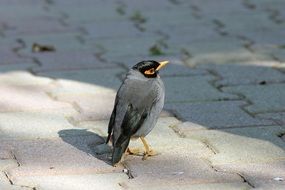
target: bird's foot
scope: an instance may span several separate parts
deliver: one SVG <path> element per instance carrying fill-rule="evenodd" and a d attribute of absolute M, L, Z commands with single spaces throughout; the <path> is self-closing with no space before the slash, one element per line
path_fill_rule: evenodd
<path fill-rule="evenodd" d="M 150 150 L 147 152 L 145 152 L 142 159 L 145 160 L 149 157 L 151 156 L 155 156 L 159 154 L 159 153 L 151 149 L 152 150 Z"/>
<path fill-rule="evenodd" d="M 144 154 L 143 152 L 144 152 L 142 149 L 138 148 L 128 148 L 126 152 L 128 154 L 133 155 L 140 156 Z"/>

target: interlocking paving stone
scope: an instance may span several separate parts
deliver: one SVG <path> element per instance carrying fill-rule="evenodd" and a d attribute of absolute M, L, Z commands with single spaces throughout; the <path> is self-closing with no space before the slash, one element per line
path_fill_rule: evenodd
<path fill-rule="evenodd" d="M 32 188 L 27 187 L 23 187 L 19 186 L 11 185 L 9 181 L 3 172 L 0 172 L 0 189 L 3 190 L 32 190 Z"/>
<path fill-rule="evenodd" d="M 202 2 L 196 0 L 195 1 L 191 1 L 191 3 L 192 3 L 198 7 L 204 15 L 206 17 L 211 18 L 214 16 L 218 16 L 221 14 L 230 14 L 239 12 L 243 12 L 247 11 L 245 7 L 243 6 L 241 1 L 236 1 L 232 2 L 225 0 L 223 0 L 219 1 L 219 4 L 209 0 L 204 1 L 203 4 L 199 4 Z"/>
<path fill-rule="evenodd" d="M 284 82 L 285 80 L 285 75 L 280 72 L 277 70 L 270 67 L 251 63 L 247 64 L 200 64 L 199 67 L 200 68 L 210 69 L 211 70 L 218 74 L 222 79 L 216 82 L 215 84 L 219 86 L 241 85 L 248 84 L 258 84 L 265 81 L 265 82 L 269 83 L 278 82 Z M 273 63 L 268 63 L 271 64 Z"/>
<path fill-rule="evenodd" d="M 97 51 L 95 52 L 101 52 L 103 48 L 104 52 L 103 57 L 104 59 L 108 59 L 109 55 L 110 57 L 121 56 L 144 56 L 151 55 L 150 48 L 153 47 L 160 38 L 156 36 L 148 36 L 150 37 L 142 38 L 144 37 L 138 38 L 135 37 L 131 38 L 127 37 L 127 38 L 104 39 L 94 40 L 90 39 L 89 41 L 87 37 L 87 44 L 92 47 Z M 167 53 L 169 52 L 164 52 Z"/>
<path fill-rule="evenodd" d="M 11 159 L 0 159 L 0 171 L 4 171 L 8 169 L 15 168 L 18 166 L 17 162 L 15 160 Z"/>
<path fill-rule="evenodd" d="M 38 72 L 47 72 L 51 71 L 68 70 L 92 69 L 108 67 L 115 67 L 115 65 L 108 63 L 103 63 L 96 59 L 94 53 L 95 52 L 78 51 L 80 52 L 54 52 L 46 54 L 37 54 L 35 55 L 40 62 L 42 66 L 33 69 L 33 71 Z"/>
<path fill-rule="evenodd" d="M 211 37 L 195 42 L 190 43 L 191 45 L 187 44 L 177 45 L 181 46 L 191 54 L 191 56 L 186 62 L 188 65 L 193 66 L 201 64 L 210 63 L 214 63 L 218 64 L 223 63 L 237 63 L 253 61 L 260 60 L 272 60 L 269 56 L 265 54 L 256 54 L 249 51 L 243 47 L 243 42 L 241 40 L 230 37 L 222 37 L 220 36 L 216 37 Z"/>
<path fill-rule="evenodd" d="M 82 4 L 81 2 L 72 2 L 70 5 L 60 2 L 53 7 L 53 9 L 58 11 L 63 12 L 67 15 L 66 22 L 70 25 L 82 24 L 85 23 L 97 21 L 96 22 L 117 21 L 124 20 L 124 18 L 120 17 L 116 11 L 116 4 L 113 2 L 102 2 L 94 1 L 92 2 L 90 1 L 87 3 Z M 100 4 L 100 6 L 97 5 Z"/>
<path fill-rule="evenodd" d="M 89 47 L 81 44 L 78 39 L 75 38 L 81 34 L 79 33 L 74 32 L 68 33 L 62 32 L 62 33 L 47 34 L 28 36 L 24 35 L 19 37 L 23 40 L 26 46 L 26 48 L 19 51 L 20 55 L 32 56 L 38 53 L 32 53 L 32 45 L 35 43 L 42 45 L 44 45 L 53 46 L 57 52 L 69 52 L 81 50 L 80 51 L 88 50 L 91 48 Z M 48 54 L 50 52 L 41 52 L 39 53 L 44 53 Z"/>
<path fill-rule="evenodd" d="M 247 29 L 244 31 L 241 30 L 244 28 L 237 29 L 233 26 L 232 25 L 233 29 L 231 30 L 240 30 L 241 35 L 245 32 L 245 36 L 251 40 L 256 44 L 265 45 L 269 45 L 273 47 L 279 46 L 284 44 L 285 43 L 279 40 L 281 39 L 283 35 L 282 31 L 284 27 L 285 26 L 277 26 L 273 23 L 264 19 L 258 23 L 253 20 L 249 19 L 247 20 L 252 24 L 245 25 Z M 261 14 L 256 17 L 261 17 Z M 252 17 L 252 15 L 249 16 Z M 262 27 L 261 25 L 262 22 Z"/>
<path fill-rule="evenodd" d="M 97 95 L 103 93 L 103 94 L 106 93 L 112 94 L 116 92 L 114 89 L 107 88 L 103 86 L 86 83 L 81 82 L 77 81 L 61 79 L 58 79 L 55 84 L 57 86 L 50 91 L 50 95 L 56 99 L 61 97 L 59 96 L 67 96 L 71 94 L 75 94 L 84 95 L 84 94 Z"/>
<path fill-rule="evenodd" d="M 164 182 L 160 183 L 162 184 L 149 186 L 145 184 L 138 187 L 134 185 L 134 189 L 137 189 L 142 190 L 148 188 L 146 189 L 155 190 L 166 190 L 170 189 L 187 190 L 215 190 L 219 189 L 228 190 L 248 190 L 252 188 L 246 183 L 241 182 L 221 183 L 215 183 L 195 184 L 190 184 L 186 182 L 183 184 L 184 183 L 178 184 L 172 184 Z M 151 181 L 152 181 L 152 179 L 148 179 Z"/>
<path fill-rule="evenodd" d="M 167 42 L 171 47 L 173 44 L 178 45 L 182 45 L 190 48 L 191 50 L 192 43 L 196 44 L 198 42 L 205 42 L 207 38 L 208 39 L 221 39 L 221 38 L 217 32 L 213 29 L 213 25 L 209 22 L 202 20 L 190 19 L 190 23 L 186 25 L 175 25 L 175 23 L 173 23 L 169 25 L 165 25 L 165 29 L 161 30 L 169 36 L 169 38 Z"/>
<path fill-rule="evenodd" d="M 12 72 L 7 72 L 0 75 L 0 83 L 4 85 L 19 86 L 29 86 L 27 85 L 34 86 L 47 85 L 52 82 L 52 80 L 48 78 L 36 76 L 26 71 L 10 71 Z M 9 68 L 8 65 L 6 68 L 10 69 Z"/>
<path fill-rule="evenodd" d="M 245 107 L 245 109 L 252 113 L 268 112 L 277 111 L 284 111 L 285 105 L 285 85 L 281 83 L 279 84 L 257 85 L 238 86 L 234 87 L 228 87 L 222 88 L 223 91 L 232 93 L 241 94 L 245 96 L 245 98 L 251 101 L 252 105 Z"/>
<path fill-rule="evenodd" d="M 4 84 L 0 86 L 1 95 L 0 93 L 0 112 L 10 112 L 33 111 L 49 113 L 51 112 L 66 115 L 74 114 L 75 112 L 74 108 L 70 104 L 53 100 L 46 94 L 45 89 L 49 89 L 52 87 L 48 85 L 39 86 L 35 85 L 22 85 L 17 86 L 15 85 L 8 85 L 10 84 L 4 85 Z"/>
<path fill-rule="evenodd" d="M 238 97 L 234 95 L 220 92 L 210 84 L 210 82 L 215 80 L 215 78 L 211 76 L 194 76 L 188 77 L 184 76 L 178 77 L 164 77 L 163 79 L 166 90 L 166 102 L 194 102 L 205 101 L 216 100 L 233 99 L 237 99 Z"/>
<path fill-rule="evenodd" d="M 10 65 L 19 64 L 28 63 L 32 62 L 30 60 L 26 58 L 18 57 L 16 53 L 12 51 L 12 48 L 16 47 L 17 47 L 16 45 L 10 49 L 5 49 L 7 48 L 3 49 L 4 48 L 0 47 L 0 55 L 1 56 L 0 65 Z"/>
<path fill-rule="evenodd" d="M 246 180 L 250 182 L 256 189 L 273 189 L 280 190 L 284 188 L 284 181 L 280 181 L 276 180 L 279 178 L 283 179 L 285 178 L 284 169 L 285 164 L 283 159 L 279 161 L 270 162 L 258 163 L 252 163 L 248 164 L 244 163 L 234 164 L 229 164 L 219 165 L 218 168 L 219 170 L 237 172 L 244 176 Z"/>
<path fill-rule="evenodd" d="M 43 138 L 58 137 L 58 131 L 66 129 L 70 129 L 74 128 L 64 117 L 64 116 L 56 113 L 34 112 L 14 112 L 10 113 L 0 113 L 0 130 L 3 136 L 7 138 L 27 139 L 28 138 Z"/>
<path fill-rule="evenodd" d="M 177 186 L 181 184 L 192 184 L 215 183 L 222 183 L 241 182 L 242 180 L 237 174 L 233 174 L 224 172 L 217 172 L 205 161 L 188 155 L 187 149 L 185 149 L 177 153 L 170 150 L 161 155 L 154 157 L 152 157 L 145 161 L 141 160 L 132 159 L 128 156 L 126 160 L 127 165 L 132 172 L 135 177 L 129 184 L 132 188 L 137 187 L 154 187 L 159 188 L 161 185 L 165 187 Z"/>
<path fill-rule="evenodd" d="M 9 159 L 13 159 L 13 157 L 12 152 L 7 149 L 9 148 L 6 148 L 2 149 L 4 148 L 0 149 L 0 159 L 2 160 Z"/>
<path fill-rule="evenodd" d="M 10 71 L 16 72 L 14 71 L 28 70 L 34 67 L 37 67 L 37 65 L 32 63 L 25 63 L 21 64 L 15 64 L 9 65 L 11 64 L 5 65 L 0 65 L 0 72 L 1 74 L 7 72 L 12 72 Z"/>
<path fill-rule="evenodd" d="M 9 170 L 8 172 L 12 179 L 12 180 L 18 177 L 27 176 L 52 175 L 73 175 L 94 174 L 118 172 L 122 171 L 122 166 L 114 167 L 112 166 L 102 160 L 97 159 L 94 155 L 90 147 L 93 144 L 104 143 L 104 139 L 96 134 L 85 130 L 75 129 L 67 129 L 59 132 L 61 139 L 57 138 L 49 139 L 21 140 L 1 140 L 1 146 L 5 146 L 9 145 L 13 147 L 13 152 L 21 166 Z"/>
<path fill-rule="evenodd" d="M 105 92 L 101 92 L 103 93 L 93 94 L 64 94 L 56 96 L 56 99 L 63 102 L 67 102 L 75 104 L 79 112 L 80 113 L 73 116 L 73 119 L 78 121 L 85 120 L 96 120 L 109 119 L 111 115 L 114 105 L 115 98 L 116 94 L 115 93 Z"/>
<path fill-rule="evenodd" d="M 9 27 L 5 32 L 5 36 L 9 37 L 25 35 L 25 36 L 32 35 L 47 34 L 51 33 L 66 32 L 77 31 L 74 29 L 68 28 L 63 26 L 59 21 L 58 18 L 49 17 L 45 16 L 47 17 L 37 17 L 30 19 L 30 18 L 18 20 L 14 20 L 9 22 Z"/>
<path fill-rule="evenodd" d="M 264 127 L 236 128 L 231 129 L 215 130 L 203 130 L 195 131 L 185 130 L 179 131 L 187 138 L 192 138 L 206 143 L 216 152 L 213 156 L 209 158 L 212 164 L 215 166 L 231 164 L 257 163 L 261 163 L 268 162 L 276 160 L 283 160 L 285 156 L 285 150 L 284 152 L 285 145 L 281 138 L 277 136 L 284 133 L 285 129 L 279 126 L 266 126 Z"/>
<path fill-rule="evenodd" d="M 196 124 L 209 128 L 217 128 L 238 127 L 242 126 L 263 125 L 269 125 L 275 123 L 271 121 L 254 118 L 249 115 L 239 107 L 246 105 L 246 103 L 241 101 L 220 101 L 218 102 L 212 102 L 190 103 L 169 103 L 165 105 L 165 110 L 173 110 L 178 116 L 178 117 Z"/>
<path fill-rule="evenodd" d="M 66 79 L 78 82 L 95 85 L 96 86 L 100 86 L 104 88 L 111 88 L 118 89 L 120 85 L 121 81 L 119 80 L 119 76 L 126 73 L 125 70 L 122 69 L 118 67 L 114 67 L 116 68 L 102 69 L 93 69 L 85 70 L 65 71 L 55 71 L 49 72 L 39 73 L 39 75 L 58 79 Z"/>
<path fill-rule="evenodd" d="M 275 50 L 271 53 L 276 57 L 284 64 L 285 60 L 285 49 L 283 48 L 284 49 L 279 48 L 277 49 L 273 49 Z"/>
<path fill-rule="evenodd" d="M 82 27 L 87 31 L 89 37 L 94 38 L 92 39 L 105 38 L 110 38 L 115 39 L 113 38 L 128 37 L 138 37 L 143 34 L 132 25 L 134 24 L 129 21 L 115 21 L 107 22 L 109 21 L 105 22 L 94 22 L 86 23 L 81 26 Z M 114 29 L 115 27 L 116 31 L 114 33 Z"/>
<path fill-rule="evenodd" d="M 1 6 L 0 9 L 0 16 L 1 20 L 8 22 L 13 22 L 13 20 L 30 19 L 48 16 L 48 14 L 42 7 L 42 3 L 38 4 L 33 4 L 31 5 L 30 3 L 24 4 L 16 4 L 18 3 L 12 4 L 6 3 L 5 6 Z"/>
<path fill-rule="evenodd" d="M 285 125 L 285 112 L 280 112 L 278 113 L 271 113 L 257 114 L 256 116 L 260 118 L 263 118 L 275 121 L 279 124 L 284 125 Z"/>
<path fill-rule="evenodd" d="M 95 189 L 106 190 L 119 190 L 123 189 L 120 183 L 128 178 L 126 174 L 112 173 L 113 174 L 107 173 L 109 174 L 98 174 L 94 175 L 90 174 L 76 175 L 50 175 L 36 176 L 20 177 L 15 179 L 16 185 L 23 185 L 27 184 L 31 186 L 35 186 L 41 189 L 56 190 L 60 189 L 63 190 L 74 190 L 78 189 L 85 190 Z"/>

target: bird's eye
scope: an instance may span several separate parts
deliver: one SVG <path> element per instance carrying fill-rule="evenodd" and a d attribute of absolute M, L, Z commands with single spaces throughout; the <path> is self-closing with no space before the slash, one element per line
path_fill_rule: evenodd
<path fill-rule="evenodd" d="M 155 69 L 153 68 L 150 69 L 145 71 L 144 74 L 149 75 L 153 75 L 155 73 Z"/>

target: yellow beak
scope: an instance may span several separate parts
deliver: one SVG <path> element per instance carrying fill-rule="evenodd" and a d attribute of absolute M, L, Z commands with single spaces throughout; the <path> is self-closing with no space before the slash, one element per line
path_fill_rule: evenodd
<path fill-rule="evenodd" d="M 168 61 L 162 61 L 158 63 L 160 64 L 156 69 L 157 72 L 159 70 L 168 64 L 170 62 Z"/>

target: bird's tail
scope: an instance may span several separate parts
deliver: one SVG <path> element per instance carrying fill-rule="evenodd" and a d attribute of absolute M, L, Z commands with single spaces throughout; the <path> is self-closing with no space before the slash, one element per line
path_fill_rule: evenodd
<path fill-rule="evenodd" d="M 127 138 L 124 142 L 119 145 L 115 145 L 113 149 L 112 160 L 112 164 L 113 166 L 120 161 L 128 146 L 130 141 L 130 138 Z"/>

